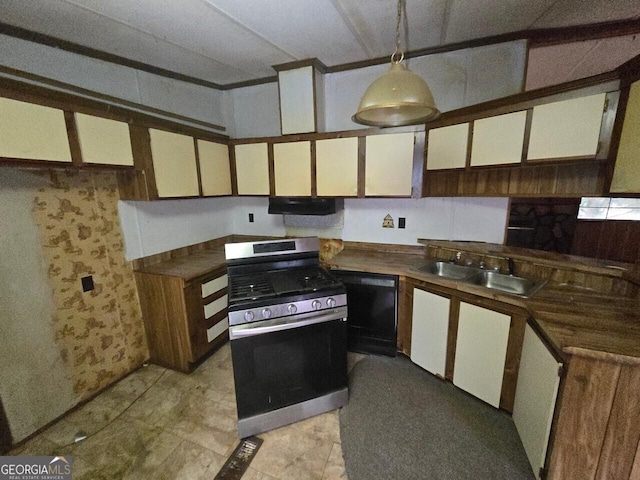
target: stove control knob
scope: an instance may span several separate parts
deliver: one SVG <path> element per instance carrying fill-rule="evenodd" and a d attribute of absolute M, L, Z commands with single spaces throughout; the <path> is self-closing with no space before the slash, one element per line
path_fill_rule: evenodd
<path fill-rule="evenodd" d="M 297 308 L 296 305 L 292 304 L 289 304 L 287 307 L 287 312 L 288 310 L 289 314 L 294 314 L 297 312 Z"/>
<path fill-rule="evenodd" d="M 313 300 L 312 304 L 311 305 L 314 310 L 319 310 L 321 307 L 322 306 L 320 301 L 318 300 Z"/>
<path fill-rule="evenodd" d="M 249 322 L 253 321 L 254 317 L 254 313 L 251 311 L 246 311 L 244 315 L 245 320 Z"/>
<path fill-rule="evenodd" d="M 262 315 L 265 319 L 269 319 L 272 315 L 272 313 L 270 309 L 268 308 L 264 308 L 262 311 Z"/>
<path fill-rule="evenodd" d="M 331 308 L 335 307 L 336 303 L 335 299 L 331 297 L 327 299 L 327 305 Z"/>

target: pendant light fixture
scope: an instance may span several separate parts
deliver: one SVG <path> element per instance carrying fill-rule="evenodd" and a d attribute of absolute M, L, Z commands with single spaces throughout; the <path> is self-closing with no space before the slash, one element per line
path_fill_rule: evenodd
<path fill-rule="evenodd" d="M 388 127 L 420 124 L 436 118 L 441 114 L 436 106 L 431 92 L 427 84 L 421 77 L 407 69 L 403 63 L 404 54 L 400 48 L 400 26 L 404 0 L 398 0 L 396 35 L 396 47 L 391 57 L 391 68 L 371 84 L 362 97 L 357 112 L 352 118 L 354 122 L 371 126 Z"/>

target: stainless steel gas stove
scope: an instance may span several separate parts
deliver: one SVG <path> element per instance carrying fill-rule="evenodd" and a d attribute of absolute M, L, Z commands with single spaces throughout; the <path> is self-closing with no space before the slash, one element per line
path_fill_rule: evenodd
<path fill-rule="evenodd" d="M 229 330 L 231 345 L 238 413 L 238 430 L 241 438 L 259 433 L 343 406 L 347 403 L 346 339 L 347 333 L 347 305 L 346 290 L 342 283 L 319 265 L 319 240 L 315 237 L 227 244 L 225 249 L 228 266 Z"/>

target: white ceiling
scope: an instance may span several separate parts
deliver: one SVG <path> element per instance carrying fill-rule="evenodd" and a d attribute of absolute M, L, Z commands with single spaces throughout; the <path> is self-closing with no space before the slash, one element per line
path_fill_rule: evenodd
<path fill-rule="evenodd" d="M 274 76 L 273 65 L 316 57 L 328 67 L 390 55 L 395 44 L 396 0 L 1 0 L 0 5 L 0 21 L 136 61 L 217 84 L 226 84 Z M 640 0 L 406 0 L 409 22 L 409 50 L 416 50 L 527 29 L 550 28 L 627 19 L 640 19 Z"/>

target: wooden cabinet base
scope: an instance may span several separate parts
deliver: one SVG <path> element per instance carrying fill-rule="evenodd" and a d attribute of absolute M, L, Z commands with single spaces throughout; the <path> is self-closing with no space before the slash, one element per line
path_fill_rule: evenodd
<path fill-rule="evenodd" d="M 578 479 L 640 479 L 640 454 L 638 447 L 640 436 L 640 361 L 634 358 L 585 351 L 575 353 L 570 359 L 567 374 L 562 391 L 558 417 L 553 440 L 548 479 L 553 480 Z"/>
<path fill-rule="evenodd" d="M 207 336 L 207 323 L 205 316 L 201 286 L 202 282 L 195 282 L 185 285 L 183 278 L 136 272 L 136 281 L 138 288 L 147 337 L 151 362 L 183 372 L 190 372 L 198 361 L 223 343 L 228 336 L 226 330 L 210 341 Z M 212 273 L 209 278 L 215 277 L 216 273 Z M 224 274 L 222 269 L 217 275 Z"/>

